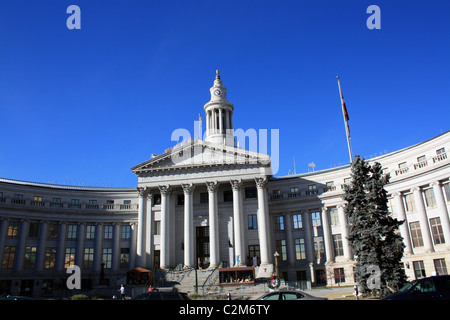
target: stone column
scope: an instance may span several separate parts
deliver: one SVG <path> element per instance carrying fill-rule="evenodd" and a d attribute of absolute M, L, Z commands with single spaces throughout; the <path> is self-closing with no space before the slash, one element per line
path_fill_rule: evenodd
<path fill-rule="evenodd" d="M 348 239 L 348 235 L 347 220 L 344 209 L 344 205 L 339 205 L 337 206 L 338 210 L 338 216 L 341 230 L 342 242 L 343 246 L 344 256 L 347 260 L 352 260 L 352 252 L 349 240 Z"/>
<path fill-rule="evenodd" d="M 137 237 L 137 267 L 143 267 L 146 265 L 145 246 L 145 229 L 146 223 L 147 199 L 147 190 L 141 187 L 137 188 L 139 193 L 139 203 L 138 214 Z"/>
<path fill-rule="evenodd" d="M 6 239 L 9 222 L 9 219 L 5 217 L 0 217 L 0 226 L 1 224 L 0 231 L 0 261 L 3 261 L 3 257 L 5 245 L 5 241 Z"/>
<path fill-rule="evenodd" d="M 120 223 L 115 222 L 113 225 L 113 230 L 114 234 L 113 241 L 112 265 L 112 271 L 116 273 L 117 272 L 119 271 L 120 267 L 120 227 L 121 227 Z"/>
<path fill-rule="evenodd" d="M 21 222 L 19 237 L 19 241 L 17 246 L 16 257 L 15 272 L 19 272 L 23 271 L 24 264 L 25 250 L 25 245 L 26 237 L 28 230 L 28 220 L 24 219 Z"/>
<path fill-rule="evenodd" d="M 207 137 L 210 133 L 210 118 L 209 111 L 206 111 L 205 115 L 206 117 L 206 135 Z M 203 137 L 200 137 L 200 139 L 201 141 Z"/>
<path fill-rule="evenodd" d="M 93 271 L 97 273 L 101 272 L 101 264 L 103 259 L 102 255 L 103 255 L 102 249 L 103 235 L 103 225 L 100 223 L 96 223 L 95 228 L 95 239 L 96 237 L 94 256 L 94 262 Z"/>
<path fill-rule="evenodd" d="M 161 193 L 161 224 L 160 247 L 160 269 L 169 269 L 170 264 L 169 259 L 169 221 L 168 221 L 170 206 L 170 194 L 171 190 L 169 185 L 158 186 Z"/>
<path fill-rule="evenodd" d="M 323 230 L 324 242 L 326 258 L 326 263 L 331 263 L 335 261 L 332 238 L 328 214 L 328 208 L 323 206 L 322 211 L 322 216 Z"/>
<path fill-rule="evenodd" d="M 44 270 L 45 256 L 46 244 L 48 228 L 48 222 L 46 221 L 41 221 L 40 223 L 39 238 L 39 243 L 36 261 L 36 272 L 41 272 Z"/>
<path fill-rule="evenodd" d="M 306 211 L 302 213 L 302 221 L 304 221 L 305 225 L 304 224 L 305 235 L 306 257 L 306 259 L 308 263 L 310 275 L 311 283 L 315 283 L 314 261 L 317 259 L 315 259 L 314 248 L 314 241 L 312 233 L 312 226 L 311 217 L 309 212 Z"/>
<path fill-rule="evenodd" d="M 223 121 L 223 111 L 220 107 L 219 112 L 219 133 L 222 134 L 223 134 L 223 128 L 224 130 Z"/>
<path fill-rule="evenodd" d="M 267 184 L 267 178 L 257 178 L 255 179 L 257 187 L 258 207 L 257 220 L 258 218 L 258 232 L 260 247 L 261 261 L 261 265 L 267 265 L 272 264 L 272 255 L 270 251 L 269 221 L 268 206 L 267 192 L 266 188 Z"/>
<path fill-rule="evenodd" d="M 206 182 L 209 198 L 209 230 L 210 252 L 210 268 L 214 268 L 218 266 L 220 262 L 219 241 L 218 216 L 217 192 L 218 188 L 218 181 L 212 182 Z"/>
<path fill-rule="evenodd" d="M 405 245 L 404 253 L 409 255 L 413 253 L 410 234 L 409 229 L 408 222 L 406 216 L 403 200 L 402 194 L 399 192 L 393 193 L 394 197 L 394 202 L 397 213 L 397 219 L 400 221 L 405 221 L 399 227 L 402 238 Z"/>
<path fill-rule="evenodd" d="M 417 210 L 424 243 L 425 251 L 428 252 L 434 252 L 434 249 L 430 230 L 429 225 L 428 218 L 426 212 L 421 190 L 420 187 L 415 187 L 413 190 L 416 207 L 416 211 Z"/>
<path fill-rule="evenodd" d="M 290 266 L 294 266 L 295 264 L 296 258 L 295 254 L 294 241 L 292 231 L 293 230 L 292 225 L 292 216 L 289 212 L 284 215 L 285 230 L 286 236 L 287 255 L 288 265 Z"/>
<path fill-rule="evenodd" d="M 194 255 L 194 237 L 193 214 L 193 194 L 195 186 L 192 183 L 188 184 L 181 184 L 184 192 L 184 266 L 187 268 L 191 268 L 195 266 Z"/>
<path fill-rule="evenodd" d="M 440 218 L 444 236 L 445 243 L 449 244 L 450 242 L 450 224 L 449 215 L 444 197 L 443 190 L 442 192 L 442 187 L 439 181 L 436 181 L 432 183 L 432 184 L 435 196 Z"/>
<path fill-rule="evenodd" d="M 153 241 L 154 231 L 154 214 L 152 209 L 153 205 L 153 194 L 148 192 L 147 197 L 147 211 L 146 218 L 145 246 L 146 263 L 147 267 L 152 268 L 154 264 L 154 245 Z"/>
<path fill-rule="evenodd" d="M 77 245 L 75 258 L 76 260 L 75 264 L 81 268 L 83 268 L 84 245 L 84 223 L 78 223 L 77 226 Z"/>
<path fill-rule="evenodd" d="M 136 225 L 135 223 L 130 223 L 131 230 L 130 245 L 129 268 L 130 270 L 135 268 L 136 266 L 136 238 L 137 234 Z"/>
<path fill-rule="evenodd" d="M 58 235 L 58 240 L 59 238 L 57 249 L 55 265 L 55 271 L 58 272 L 62 272 L 64 268 L 65 258 L 65 249 L 66 229 L 66 222 L 60 222 L 59 226 Z"/>
<path fill-rule="evenodd" d="M 244 248 L 243 223 L 243 212 L 242 193 L 243 185 L 242 181 L 238 180 L 232 180 L 231 182 L 233 193 L 233 219 L 234 239 L 233 243 L 235 256 L 234 259 L 234 266 L 246 266 L 246 257 Z"/>

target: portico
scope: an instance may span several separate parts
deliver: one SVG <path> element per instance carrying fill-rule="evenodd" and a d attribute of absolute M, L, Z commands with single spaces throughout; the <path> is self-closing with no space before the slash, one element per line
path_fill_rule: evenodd
<path fill-rule="evenodd" d="M 193 267 L 197 265 L 199 256 L 199 244 L 196 238 L 196 227 L 208 227 L 208 243 L 204 244 L 210 268 L 218 267 L 221 262 L 226 262 L 226 266 L 246 266 L 249 254 L 247 245 L 258 245 L 261 265 L 272 265 L 273 254 L 270 249 L 267 179 L 272 175 L 269 156 L 245 150 L 235 146 L 232 123 L 233 106 L 226 98 L 226 90 L 217 71 L 216 78 L 210 90 L 211 100 L 204 106 L 207 122 L 205 140 L 189 140 L 166 150 L 164 154 L 155 157 L 132 168 L 133 172 L 138 176 L 139 204 L 138 216 L 139 226 L 137 236 L 137 265 L 143 267 L 153 266 L 155 251 L 159 250 L 160 268 L 165 269 L 181 264 L 185 267 Z M 258 229 L 252 233 L 255 237 L 249 237 L 245 231 L 247 218 L 249 214 L 257 216 Z M 245 188 L 255 188 L 254 199 L 245 199 Z M 158 222 L 160 231 L 157 235 L 151 226 Z M 157 197 L 161 199 L 158 205 L 151 200 Z"/>

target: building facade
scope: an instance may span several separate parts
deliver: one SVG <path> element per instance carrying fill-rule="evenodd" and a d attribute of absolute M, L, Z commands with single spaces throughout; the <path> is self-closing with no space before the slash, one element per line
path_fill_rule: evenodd
<path fill-rule="evenodd" d="M 207 268 L 256 266 L 256 277 L 265 277 L 272 274 L 276 262 L 280 274 L 287 281 L 307 280 L 315 284 L 354 284 L 354 257 L 347 238 L 347 224 L 342 197 L 344 187 L 350 180 L 350 165 L 320 171 L 277 177 L 272 176 L 270 156 L 241 149 L 235 142 L 233 123 L 234 106 L 226 98 L 226 90 L 218 72 L 210 90 L 211 100 L 204 105 L 206 132 L 205 139 L 187 140 L 130 169 L 138 178 L 138 188 L 98 188 L 67 186 L 0 179 L 0 293 L 35 295 L 54 294 L 66 286 L 67 268 L 74 264 L 81 268 L 82 284 L 84 288 L 102 284 L 116 285 L 123 281 L 127 271 L 136 267 L 169 269 L 177 266 Z M 405 244 L 404 265 L 406 273 L 410 279 L 436 274 L 448 274 L 447 265 L 450 261 L 450 161 L 445 150 L 450 150 L 450 131 L 405 149 L 373 158 L 368 162 L 379 162 L 392 179 L 386 187 L 392 216 L 405 221 L 399 228 Z"/>

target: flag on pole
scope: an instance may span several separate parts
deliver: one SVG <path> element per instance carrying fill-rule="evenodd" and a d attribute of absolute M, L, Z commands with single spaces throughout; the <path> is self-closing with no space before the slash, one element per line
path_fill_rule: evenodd
<path fill-rule="evenodd" d="M 340 84 L 339 77 L 338 75 L 337 78 L 339 89 L 341 101 L 343 116 L 345 125 L 347 140 L 348 147 L 349 151 L 350 161 L 351 163 L 353 160 L 351 149 L 350 140 L 351 139 L 349 126 L 348 121 L 349 121 L 349 117 L 345 102 L 343 96 Z"/>
<path fill-rule="evenodd" d="M 345 123 L 347 135 L 350 140 L 351 138 L 350 131 L 348 121 L 349 121 L 349 117 L 345 102 L 341 92 L 341 97 L 343 112 Z"/>

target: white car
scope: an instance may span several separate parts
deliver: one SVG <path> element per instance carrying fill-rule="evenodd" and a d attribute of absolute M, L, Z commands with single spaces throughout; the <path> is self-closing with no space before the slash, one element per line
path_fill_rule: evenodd
<path fill-rule="evenodd" d="M 268 301 L 273 300 L 328 300 L 327 298 L 323 297 L 316 297 L 300 291 L 294 290 L 279 290 L 271 292 L 270 292 L 256 299 L 259 300 L 264 300 Z"/>

